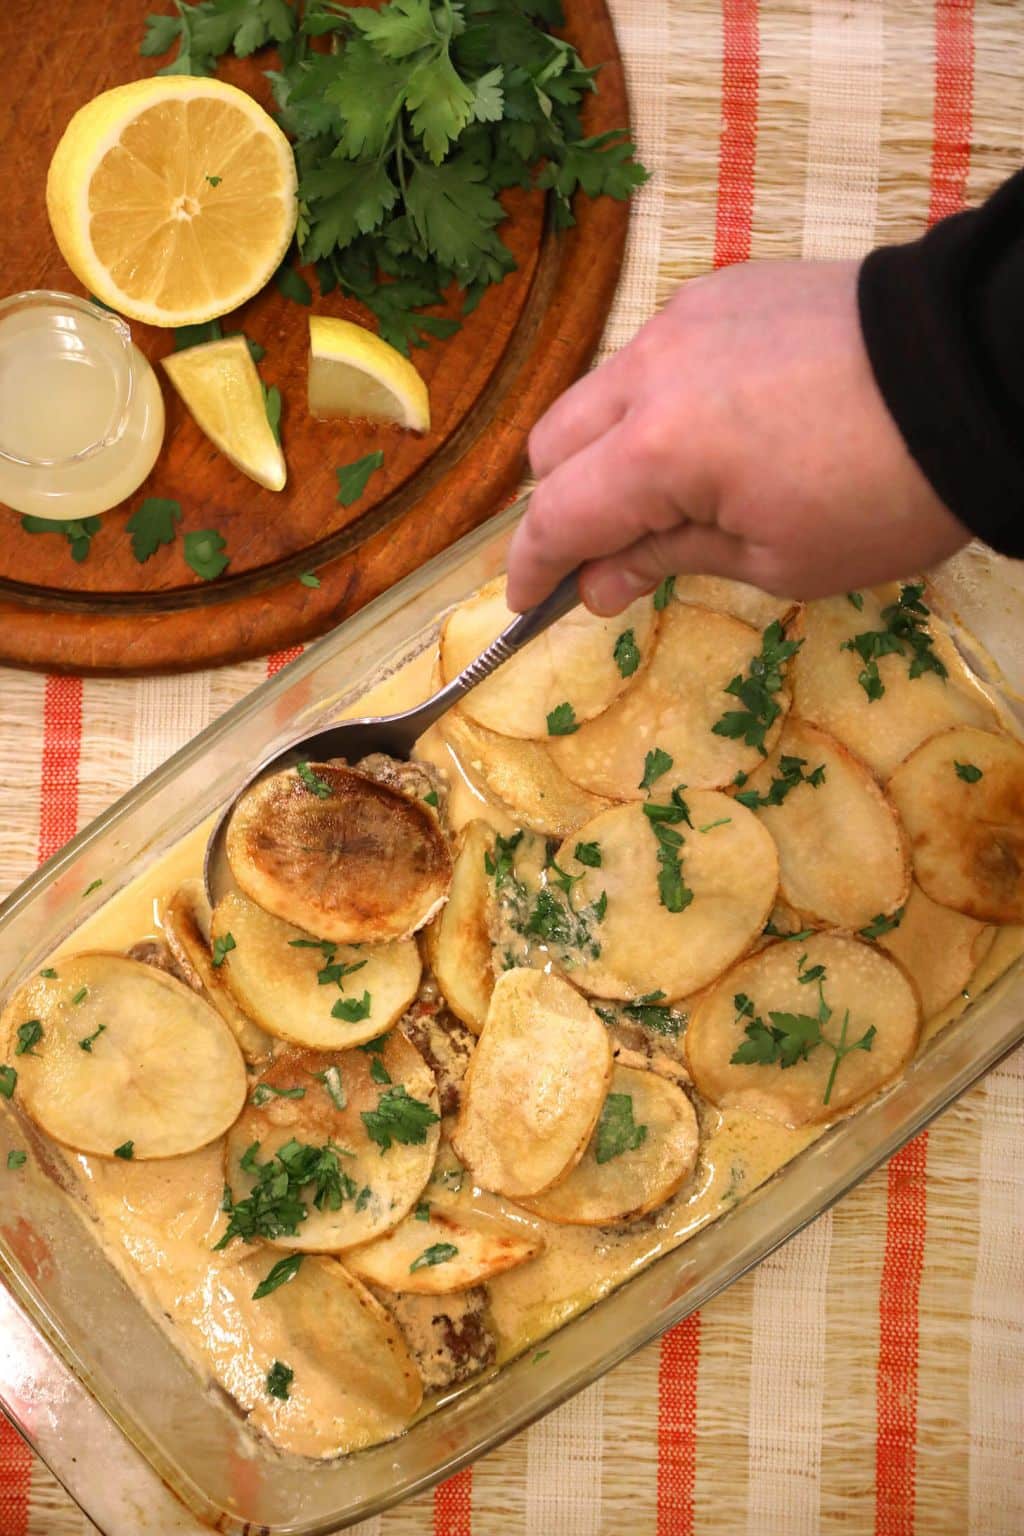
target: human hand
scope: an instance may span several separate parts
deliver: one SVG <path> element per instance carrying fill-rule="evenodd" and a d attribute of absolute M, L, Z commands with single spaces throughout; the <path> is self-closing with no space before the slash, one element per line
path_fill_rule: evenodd
<path fill-rule="evenodd" d="M 966 542 L 970 534 L 942 503 L 910 455 L 874 381 L 858 323 L 856 262 L 742 265 L 687 283 L 615 358 L 572 386 L 533 428 L 528 451 L 539 483 L 511 545 L 507 601 L 518 610 L 537 602 L 581 561 L 583 600 L 596 613 L 610 616 L 673 572 L 697 572 L 737 578 L 783 596 L 805 599 L 868 586 L 930 567 Z"/>

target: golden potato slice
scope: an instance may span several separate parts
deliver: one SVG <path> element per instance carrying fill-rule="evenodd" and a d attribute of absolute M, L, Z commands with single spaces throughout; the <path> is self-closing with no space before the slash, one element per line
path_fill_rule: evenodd
<path fill-rule="evenodd" d="M 494 848 L 494 833 L 487 823 L 478 819 L 467 824 L 463 831 L 460 849 L 455 862 L 449 899 L 434 922 L 423 932 L 427 959 L 450 1010 L 477 1035 L 484 1026 L 494 982 L 490 929 L 491 883 L 484 861 Z"/>
<path fill-rule="evenodd" d="M 91 952 L 60 959 L 55 977 L 37 976 L 20 988 L 6 1004 L 0 1023 L 5 1058 L 17 1064 L 19 1102 L 50 1137 L 77 1150 L 101 1156 L 143 1159 L 170 1157 L 200 1148 L 224 1133 L 240 1113 L 246 1090 L 246 1069 L 238 1045 L 220 1016 L 193 989 L 155 968 L 119 955 Z"/>
<path fill-rule="evenodd" d="M 634 1221 L 661 1205 L 679 1189 L 695 1168 L 699 1144 L 697 1117 L 690 1100 L 680 1088 L 652 1072 L 616 1065 L 602 1115 L 582 1159 L 564 1180 L 551 1189 L 521 1200 L 526 1209 L 543 1219 L 565 1224 L 597 1226 Z"/>
<path fill-rule="evenodd" d="M 275 1039 L 258 1026 L 238 1005 L 226 984 L 221 967 L 214 967 L 210 944 L 211 913 L 202 880 L 194 879 L 185 882 L 162 907 L 160 915 L 161 926 L 167 945 L 191 986 L 213 1004 L 232 1031 L 247 1061 L 258 1062 L 272 1055 Z"/>
<path fill-rule="evenodd" d="M 786 622 L 794 613 L 798 605 L 794 600 L 774 596 L 746 583 L 712 575 L 683 573 L 675 577 L 673 595 L 677 601 L 700 606 L 731 616 L 761 631 L 775 620 Z"/>
<path fill-rule="evenodd" d="M 739 1107 L 794 1127 L 830 1121 L 874 1093 L 896 1077 L 917 1046 L 921 1010 L 915 989 L 900 966 L 874 945 L 844 936 L 819 934 L 800 942 L 779 942 L 735 965 L 705 996 L 691 1018 L 685 1039 L 687 1061 L 698 1091 L 715 1105 Z M 818 1009 L 823 996 L 829 1014 L 822 1022 Z M 846 1045 L 842 1057 L 827 1042 Z M 807 1045 L 806 1056 L 799 1051 L 801 1040 Z"/>
<path fill-rule="evenodd" d="M 248 1199 L 259 1181 L 248 1163 L 271 1164 L 281 1149 L 291 1144 L 334 1150 L 338 1176 L 334 1197 L 325 1196 L 319 1209 L 313 1204 L 319 1188 L 311 1181 L 300 1192 L 309 1213 L 294 1232 L 259 1233 L 278 1246 L 295 1250 L 336 1252 L 373 1240 L 395 1227 L 416 1203 L 430 1177 L 439 1141 L 439 1104 L 433 1073 L 401 1031 L 394 1031 L 373 1051 L 354 1050 L 340 1053 L 296 1052 L 281 1057 L 252 1083 L 246 1107 L 227 1138 L 226 1177 L 235 1203 Z M 255 1143 L 258 1152 L 246 1157 Z"/>
<path fill-rule="evenodd" d="M 606 709 L 633 681 L 647 663 L 658 620 L 649 596 L 635 601 L 624 613 L 612 618 L 598 618 L 579 606 L 503 665 L 499 671 L 473 690 L 459 705 L 465 717 L 492 731 L 506 736 L 544 741 L 549 737 L 548 716 L 561 705 L 571 704 L 577 722 L 589 721 Z M 492 581 L 450 615 L 442 632 L 440 646 L 441 673 L 446 684 L 471 663 L 515 617 L 505 603 L 505 577 Z"/>
<path fill-rule="evenodd" d="M 211 917 L 211 936 L 224 950 L 219 972 L 235 1001 L 269 1034 L 296 1045 L 322 1050 L 337 1050 L 357 1046 L 388 1031 L 416 996 L 422 969 L 417 943 L 412 939 L 365 945 L 339 945 L 310 937 L 309 933 L 272 915 L 244 896 L 232 891 L 219 902 Z"/>
<path fill-rule="evenodd" d="M 451 861 L 443 830 L 429 807 L 379 782 L 338 764 L 314 764 L 266 777 L 244 793 L 233 810 L 226 833 L 226 851 L 234 879 L 243 892 L 270 913 L 298 924 L 311 934 L 342 943 L 376 943 L 409 936 L 434 916 L 446 897 L 451 877 Z"/>
<path fill-rule="evenodd" d="M 805 923 L 857 931 L 879 914 L 889 914 L 906 901 L 910 883 L 910 860 L 906 839 L 894 808 L 868 767 L 832 736 L 790 716 L 774 753 L 750 778 L 737 795 L 743 804 L 781 792 L 781 804 L 757 804 L 755 813 L 771 834 L 778 848 L 780 897 Z M 816 782 L 818 768 L 825 770 L 822 782 Z"/>
<path fill-rule="evenodd" d="M 543 1240 L 522 1222 L 516 1224 L 471 1210 L 451 1208 L 433 1197 L 404 1219 L 388 1236 L 346 1254 L 345 1263 L 349 1270 L 366 1283 L 401 1292 L 438 1295 L 467 1290 L 535 1257 L 543 1248 Z"/>
<path fill-rule="evenodd" d="M 582 954 L 570 973 L 573 983 L 595 996 L 626 1000 L 660 990 L 668 1000 L 683 999 L 707 986 L 756 941 L 772 909 L 778 884 L 778 859 L 772 837 L 749 810 L 717 791 L 684 792 L 693 828 L 681 823 L 672 828 L 684 837 L 679 853 L 684 884 L 694 895 L 683 911 L 672 911 L 660 901 L 659 843 L 653 825 L 639 804 L 622 805 L 593 818 L 563 843 L 556 857 L 559 868 L 576 877 L 571 898 L 578 909 L 607 898 L 603 919 L 596 929 L 601 954 L 595 958 Z M 575 848 L 581 844 L 597 844 L 600 866 L 588 867 L 575 858 Z M 653 799 L 668 801 L 668 792 Z"/>
<path fill-rule="evenodd" d="M 896 769 L 888 785 L 910 839 L 916 881 L 933 901 L 985 922 L 1014 923 L 1024 922 L 1024 746 L 1015 739 L 969 727 L 956 727 L 925 742 Z"/>
<path fill-rule="evenodd" d="M 518 824 L 540 832 L 564 836 L 612 802 L 588 792 L 564 775 L 543 743 L 511 738 L 486 729 L 454 709 L 444 717 L 440 729 L 470 783 L 505 810 Z"/>
<path fill-rule="evenodd" d="M 914 882 L 898 926 L 879 937 L 878 942 L 903 965 L 916 985 L 921 999 L 924 1019 L 932 1018 L 961 994 L 991 945 L 995 930 L 968 916 L 933 902 Z"/>
<path fill-rule="evenodd" d="M 672 756 L 675 779 L 695 788 L 715 788 L 731 784 L 738 772 L 750 772 L 761 760 L 761 753 L 741 740 L 714 734 L 713 727 L 728 712 L 743 708 L 739 700 L 724 691 L 734 677 L 747 674 L 751 661 L 761 652 L 762 634 L 728 616 L 684 603 L 672 603 L 663 611 L 661 628 L 650 664 L 621 699 L 597 719 L 569 736 L 553 738 L 548 746 L 555 764 L 564 774 L 593 793 L 617 800 L 641 799 L 646 754 L 656 747 Z M 785 687 L 775 697 L 781 713 L 766 734 L 766 747 L 772 749 L 790 700 Z"/>
<path fill-rule="evenodd" d="M 294 1372 L 294 1386 L 288 1400 L 276 1410 L 283 1418 L 291 1411 L 329 1415 L 340 1436 L 339 1450 L 351 1452 L 401 1434 L 420 1405 L 423 1393 L 422 1380 L 395 1319 L 367 1288 L 336 1259 L 307 1254 L 294 1277 L 252 1306 L 274 1310 L 288 1345 L 287 1362 Z M 306 1397 L 305 1386 L 310 1377 L 320 1384 L 318 1393 Z M 247 1268 L 256 1271 L 255 1259 L 246 1259 Z"/>
<path fill-rule="evenodd" d="M 505 972 L 496 982 L 488 1015 L 465 1080 L 461 1110 L 452 1139 L 455 1150 L 481 1187 L 515 1199 L 540 1192 L 563 1178 L 580 1159 L 597 1122 L 611 1076 L 612 1056 L 607 1030 L 582 997 L 562 979 L 539 971 L 516 969 Z"/>
<path fill-rule="evenodd" d="M 970 676 L 943 622 L 933 614 L 926 619 L 935 654 L 948 671 L 946 680 L 930 670 L 913 679 L 909 675 L 910 659 L 893 653 L 876 659 L 883 695 L 873 702 L 857 679 L 866 666 L 859 653 L 840 648 L 859 633 L 883 630 L 882 609 L 893 600 L 889 590 L 882 594 L 863 592 L 860 611 L 844 596 L 809 602 L 794 624 L 793 635 L 804 642 L 792 665 L 790 676 L 794 699 L 794 713 L 830 732 L 863 759 L 879 777 L 886 780 L 898 763 L 931 735 L 961 722 L 991 728 L 997 724 L 995 711 Z"/>

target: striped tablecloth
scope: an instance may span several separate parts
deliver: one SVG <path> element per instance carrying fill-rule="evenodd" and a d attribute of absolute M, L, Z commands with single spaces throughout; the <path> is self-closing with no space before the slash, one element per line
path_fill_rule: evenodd
<path fill-rule="evenodd" d="M 1018 1054 L 841 1204 L 729 1292 L 531 1430 L 430 1494 L 359 1528 L 363 1536 L 807 1536 L 843 1531 L 844 1536 L 1018 1536 L 1024 1529 L 1024 1058 Z M 876 242 L 902 238 L 987 193 L 1020 162 L 1024 148 L 1024 5 L 1002 0 L 612 0 L 628 66 L 640 151 L 656 175 L 637 202 L 627 269 L 604 349 L 618 347 L 681 279 L 739 260 L 858 256 Z M 83 682 L 0 671 L 0 891 L 6 891 L 84 823 L 288 657 L 263 662 L 179 679 Z M 0 1536 L 76 1536 L 94 1530 L 6 1425 L 0 1422 Z"/>

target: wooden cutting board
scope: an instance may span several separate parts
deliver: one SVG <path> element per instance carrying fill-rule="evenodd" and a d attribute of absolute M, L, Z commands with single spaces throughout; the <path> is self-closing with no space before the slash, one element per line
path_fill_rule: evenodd
<path fill-rule="evenodd" d="M 432 428 L 423 438 L 389 427 L 312 420 L 305 409 L 309 311 L 271 287 L 223 321 L 224 330 L 242 329 L 267 350 L 259 371 L 284 397 L 282 436 L 290 480 L 282 494 L 266 491 L 234 469 L 200 432 L 158 368 L 167 410 L 166 440 L 151 475 L 130 501 L 106 514 L 84 564 L 75 564 L 64 537 L 24 533 L 19 515 L 0 506 L 0 662 L 19 666 L 84 673 L 180 671 L 261 655 L 322 633 L 496 511 L 524 473 L 526 434 L 545 409 L 587 365 L 598 342 L 618 278 L 628 222 L 627 204 L 577 198 L 577 226 L 557 235 L 548 223 L 543 193 L 513 190 L 502 198 L 510 215 L 500 232 L 517 257 L 517 270 L 488 292 L 454 337 L 412 354 L 431 392 Z M 148 5 L 142 0 L 87 0 L 41 9 L 35 0 L 5 0 L 0 7 L 0 132 L 10 204 L 0 227 L 0 272 L 5 293 L 40 287 L 82 292 L 56 249 L 45 212 L 45 175 L 53 149 L 71 114 L 96 93 L 155 69 L 137 53 Z M 609 14 L 602 0 L 567 0 L 568 34 L 588 65 L 600 64 L 599 91 L 586 103 L 586 133 L 627 125 L 628 111 L 622 67 Z M 133 557 L 124 522 L 147 495 L 177 499 L 183 512 L 178 539 L 141 565 Z M 231 565 L 217 581 L 202 582 L 183 561 L 181 533 L 213 527 L 225 537 Z M 379 448 L 385 459 L 361 500 L 349 509 L 338 504 L 335 468 Z M 223 75 L 271 106 L 262 58 L 225 63 Z M 312 311 L 373 323 L 367 311 L 337 293 L 321 298 L 312 270 L 302 270 L 314 293 Z M 135 324 L 133 337 L 153 363 L 171 351 L 173 333 Z M 321 580 L 317 590 L 298 582 L 311 569 Z M 457 313 L 454 303 L 434 313 Z"/>

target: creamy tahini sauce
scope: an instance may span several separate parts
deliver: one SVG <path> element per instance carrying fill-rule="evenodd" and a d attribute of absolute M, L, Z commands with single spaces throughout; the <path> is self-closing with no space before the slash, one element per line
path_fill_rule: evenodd
<path fill-rule="evenodd" d="M 250 1415 L 250 1422 L 286 1450 L 320 1458 L 392 1434 L 393 1426 L 374 1421 L 365 1403 L 318 1360 L 318 1350 L 294 1339 L 271 1296 L 255 1303 L 250 1296 L 276 1250 L 236 1242 L 219 1254 L 212 1249 L 222 1230 L 223 1147 L 223 1141 L 182 1158 L 139 1164 L 69 1154 L 69 1168 L 111 1259 L 201 1372 L 217 1380 Z M 539 1258 L 490 1281 L 491 1311 L 499 1342 L 499 1364 L 522 1352 L 651 1261 L 679 1244 L 761 1184 L 822 1133 L 822 1126 L 791 1130 L 740 1110 L 703 1108 L 701 1152 L 692 1181 L 653 1216 L 619 1232 L 528 1220 L 543 1231 L 547 1246 Z M 203 825 L 84 923 L 58 951 L 121 950 L 159 933 L 159 905 L 182 881 L 200 874 L 208 827 Z M 474 790 L 436 730 L 422 741 L 420 755 L 445 770 L 450 783 L 449 816 L 455 828 L 481 815 L 507 835 L 515 824 Z M 429 692 L 431 657 L 426 653 L 359 702 L 358 714 L 405 708 Z M 971 987 L 977 991 L 1000 975 L 1024 949 L 1021 929 L 1003 929 Z M 266 1372 L 275 1358 L 289 1363 L 295 1372 L 288 1402 L 265 1393 Z M 967 1004 L 962 998 L 925 1027 L 923 1040 L 959 1014 Z"/>

